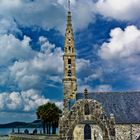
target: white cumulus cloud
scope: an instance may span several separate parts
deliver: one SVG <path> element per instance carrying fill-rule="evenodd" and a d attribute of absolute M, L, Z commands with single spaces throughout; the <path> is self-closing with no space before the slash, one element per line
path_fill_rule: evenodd
<path fill-rule="evenodd" d="M 38 52 L 34 52 L 36 51 L 31 50 L 26 54 L 24 55 L 28 55 L 29 58 L 28 59 L 24 59 L 24 57 L 20 56 L 20 58 L 11 65 L 9 65 L 8 69 L 10 73 L 10 76 L 19 88 L 23 90 L 33 88 L 41 88 L 39 87 L 44 85 L 41 83 L 45 83 L 47 80 L 48 79 L 54 81 L 52 80 L 54 79 L 49 77 L 54 76 L 61 76 L 63 67 L 62 66 L 62 56 L 63 52 L 62 52 L 61 48 L 57 47 L 53 44 L 49 43 L 49 42 L 46 38 L 42 37 L 40 37 L 39 42 L 40 40 L 41 50 Z M 28 44 L 28 41 L 25 41 L 25 38 L 22 42 L 23 45 Z M 22 50 L 19 50 L 18 54 L 22 53 L 22 55 L 24 54 Z M 58 78 L 54 80 L 56 83 L 58 79 L 58 82 L 60 82 Z M 15 45 L 12 50 L 16 50 L 16 45 Z M 33 54 L 33 58 L 32 56 L 28 54 Z M 28 50 L 27 48 L 26 50 Z"/>
<path fill-rule="evenodd" d="M 6 93 L 0 93 L 0 111 L 21 111 L 26 112 L 35 111 L 39 105 L 46 104 L 44 103 L 50 102 L 50 100 L 45 98 L 46 97 L 42 96 L 40 92 L 36 90 L 32 89 L 30 89 L 30 90 L 18 92 L 13 92 L 9 93 L 5 92 Z M 62 108 L 62 102 L 57 102 L 56 100 L 55 104 Z"/>
<path fill-rule="evenodd" d="M 120 28 L 116 28 L 111 31 L 110 36 L 109 43 L 105 43 L 103 44 L 99 53 L 102 58 L 105 59 L 112 59 L 116 58 L 117 59 L 121 58 L 123 59 L 124 57 L 125 61 L 127 58 L 129 62 L 131 60 L 128 58 L 136 58 L 138 54 L 139 56 L 140 50 L 140 45 L 139 47 L 140 41 L 140 30 L 135 26 L 127 26 L 124 31 Z"/>
<path fill-rule="evenodd" d="M 97 12 L 106 17 L 109 17 L 120 20 L 128 20 L 132 21 L 135 20 L 139 20 L 140 18 L 139 11 L 140 13 L 140 0 L 99 0 L 96 4 Z"/>
<path fill-rule="evenodd" d="M 54 28 L 64 33 L 65 28 L 66 24 L 67 4 L 67 0 L 53 0 L 49 1 L 45 0 L 37 0 L 33 1 L 27 0 L 15 0 L 11 2 L 11 0 L 1 0 L 0 3 L 0 25 L 2 25 L 2 29 L 0 26 L 0 32 L 5 32 L 5 28 L 9 28 L 7 29 L 11 31 L 16 31 L 20 32 L 16 24 L 17 23 L 22 26 L 25 27 L 40 27 L 46 30 L 48 30 Z M 89 1 L 81 0 L 72 0 L 71 4 L 73 24 L 75 31 L 86 28 L 89 24 L 94 22 L 96 18 L 96 14 L 99 14 L 104 16 L 108 18 L 109 17 L 119 20 L 136 21 L 140 20 L 139 11 L 140 7 L 139 4 L 140 0 L 108 0 L 87 0 Z"/>
<path fill-rule="evenodd" d="M 16 111 L 26 112 L 35 111 L 36 108 L 40 105 L 53 100 L 46 99 L 42 94 L 42 89 L 45 88 L 45 84 L 49 81 L 48 85 L 52 83 L 53 84 L 60 82 L 63 67 L 62 66 L 62 58 L 63 52 L 61 48 L 57 47 L 53 44 L 51 44 L 45 37 L 41 37 L 40 36 L 38 44 L 39 42 L 41 48 L 40 51 L 34 51 L 30 45 L 31 38 L 30 40 L 30 38 L 26 36 L 21 40 L 20 40 L 13 35 L 11 34 L 6 34 L 2 35 L 1 33 L 0 38 L 0 86 L 7 90 L 4 92 L 5 91 L 0 91 L 0 112 L 4 112 L 9 111 L 18 112 Z M 60 101 L 61 102 L 56 101 L 57 105 L 62 108 L 62 102 Z"/>
<path fill-rule="evenodd" d="M 99 51 L 99 55 L 102 59 L 103 63 L 105 67 L 104 68 L 105 73 L 109 73 L 108 74 L 112 72 L 115 73 L 115 79 L 121 81 L 121 82 L 126 84 L 129 85 L 129 90 L 138 90 L 140 89 L 139 85 L 140 85 L 140 62 L 139 64 L 140 58 L 140 31 L 137 27 L 132 25 L 133 26 L 128 26 L 123 30 L 120 28 L 116 28 L 111 31 L 110 35 L 110 39 L 102 45 L 100 50 Z"/>
<path fill-rule="evenodd" d="M 11 33 L 22 34 L 20 30 L 19 28 L 18 30 L 18 27 L 15 21 L 11 18 L 1 17 L 0 15 L 0 35 L 7 34 Z"/>
<path fill-rule="evenodd" d="M 14 36 L 15 35 L 10 34 L 10 35 L 5 34 L 0 36 L 0 66 L 7 65 L 11 63 L 16 60 L 22 59 L 26 60 L 30 58 L 32 58 L 33 52 L 29 44 L 30 40 L 30 38 L 25 36 L 24 35 L 24 39 L 21 41 Z"/>
<path fill-rule="evenodd" d="M 62 32 L 65 28 L 67 8 L 67 1 L 61 0 L 53 0 L 49 1 L 45 0 L 37 0 L 33 1 L 27 0 L 13 0 L 15 1 L 7 0 L 1 0 L 0 3 L 0 15 L 2 15 L 4 17 L 8 18 L 10 17 L 14 19 L 21 25 L 25 27 L 30 27 L 37 26 L 42 28 L 46 30 L 49 29 L 54 28 Z M 77 1 L 73 0 L 72 3 L 73 18 L 75 25 L 74 23 L 74 27 L 77 31 L 77 29 L 82 29 L 88 26 L 89 22 L 93 22 L 94 16 L 92 13 L 93 13 L 93 4 L 92 0 L 84 1 L 86 0 Z"/>

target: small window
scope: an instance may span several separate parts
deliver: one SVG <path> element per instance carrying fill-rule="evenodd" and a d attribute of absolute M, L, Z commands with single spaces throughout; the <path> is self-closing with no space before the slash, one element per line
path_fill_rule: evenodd
<path fill-rule="evenodd" d="M 69 45 L 69 51 L 71 51 L 71 47 Z"/>
<path fill-rule="evenodd" d="M 68 64 L 71 64 L 71 59 L 68 59 Z"/>
<path fill-rule="evenodd" d="M 71 70 L 68 70 L 68 76 L 72 76 Z"/>

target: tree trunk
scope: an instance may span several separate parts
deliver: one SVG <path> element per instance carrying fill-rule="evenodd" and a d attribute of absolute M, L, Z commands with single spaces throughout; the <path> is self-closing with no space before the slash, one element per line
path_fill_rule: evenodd
<path fill-rule="evenodd" d="M 49 122 L 48 126 L 49 134 L 51 134 L 51 126 Z"/>
<path fill-rule="evenodd" d="M 48 135 L 49 133 L 49 127 L 48 123 L 46 123 L 47 133 Z"/>
<path fill-rule="evenodd" d="M 56 134 L 56 125 L 54 128 L 54 134 Z"/>
<path fill-rule="evenodd" d="M 43 124 L 43 132 L 45 135 L 46 131 L 45 126 L 45 122 L 41 123 Z"/>
<path fill-rule="evenodd" d="M 52 134 L 56 134 L 56 126 L 54 122 L 52 125 Z"/>

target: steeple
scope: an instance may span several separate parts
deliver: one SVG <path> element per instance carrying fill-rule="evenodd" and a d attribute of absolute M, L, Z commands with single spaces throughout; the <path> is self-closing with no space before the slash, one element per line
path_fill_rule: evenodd
<path fill-rule="evenodd" d="M 70 4 L 71 6 L 70 0 L 68 0 L 68 9 L 67 22 L 67 27 L 69 26 L 73 27 L 72 26 L 71 13 L 71 8 Z"/>
<path fill-rule="evenodd" d="M 71 20 L 72 18 L 70 8 L 70 0 L 68 0 L 68 7 L 67 24 L 65 36 L 64 53 L 63 59 L 64 63 L 64 76 L 63 80 L 64 88 L 64 107 L 66 110 L 69 106 L 70 99 L 71 100 L 72 100 L 76 98 L 77 83 L 76 80 L 76 64 L 75 59 L 76 59 L 74 43 L 74 38 L 72 24 L 72 20 Z"/>
<path fill-rule="evenodd" d="M 67 21 L 67 27 L 66 31 L 69 30 L 71 30 L 72 32 L 71 33 L 73 34 L 72 23 L 71 9 L 70 6 L 70 0 L 68 0 L 68 8 Z M 73 35 L 72 35 L 72 36 L 73 36 Z"/>
<path fill-rule="evenodd" d="M 70 13 L 71 9 L 71 4 L 70 0 L 68 0 L 68 10 Z"/>

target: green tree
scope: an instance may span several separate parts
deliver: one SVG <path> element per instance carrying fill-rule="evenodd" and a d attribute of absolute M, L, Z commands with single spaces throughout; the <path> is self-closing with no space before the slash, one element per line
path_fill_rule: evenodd
<path fill-rule="evenodd" d="M 46 127 L 47 129 L 47 134 L 51 134 L 51 127 L 52 129 L 52 134 L 56 134 L 56 129 L 58 126 L 59 117 L 62 112 L 55 104 L 56 103 L 51 103 L 49 102 L 43 105 L 39 106 L 36 113 L 38 118 L 42 121 L 43 125 L 43 133 L 46 133 Z"/>

